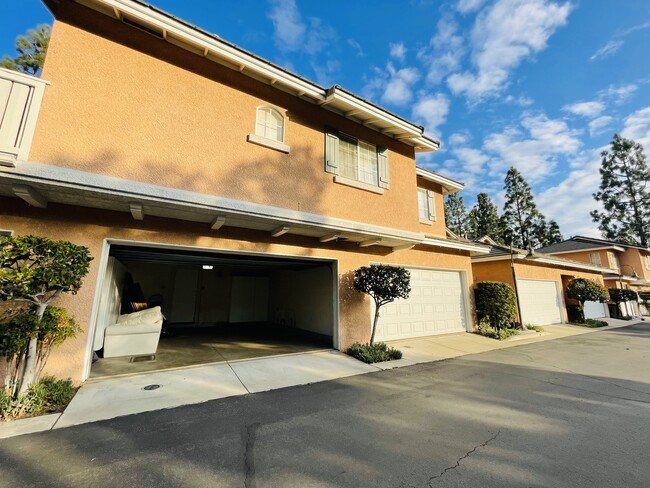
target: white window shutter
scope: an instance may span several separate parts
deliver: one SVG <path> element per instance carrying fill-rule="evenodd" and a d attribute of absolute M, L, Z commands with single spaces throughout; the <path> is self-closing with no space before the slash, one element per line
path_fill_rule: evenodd
<path fill-rule="evenodd" d="M 435 194 L 432 190 L 427 190 L 428 212 L 429 210 L 429 219 L 433 221 L 436 221 L 436 215 L 435 198 Z"/>
<path fill-rule="evenodd" d="M 339 137 L 334 131 L 328 130 L 326 131 L 325 152 L 325 171 L 336 174 L 340 173 L 338 161 L 339 159 Z"/>
<path fill-rule="evenodd" d="M 388 150 L 385 148 L 377 148 L 378 158 L 378 166 L 379 182 L 379 186 L 383 188 L 389 188 L 389 171 Z"/>

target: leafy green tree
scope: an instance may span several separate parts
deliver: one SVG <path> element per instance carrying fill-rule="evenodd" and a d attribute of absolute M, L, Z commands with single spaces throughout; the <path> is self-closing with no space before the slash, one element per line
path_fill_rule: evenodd
<path fill-rule="evenodd" d="M 605 238 L 635 245 L 646 247 L 650 244 L 650 193 L 647 188 L 650 177 L 650 169 L 647 164 L 642 145 L 632 140 L 626 139 L 616 133 L 611 143 L 611 151 L 603 151 L 600 170 L 601 180 L 600 190 L 593 194 L 596 201 L 602 203 L 603 211 L 595 210 L 591 212 L 592 220 L 597 223 Z"/>
<path fill-rule="evenodd" d="M 606 288 L 599 283 L 593 280 L 581 278 L 576 278 L 569 283 L 566 291 L 568 298 L 573 299 L 579 302 L 578 310 L 583 322 L 584 320 L 584 303 L 587 301 L 591 301 L 604 303 L 609 301 L 610 297 Z"/>
<path fill-rule="evenodd" d="M 500 240 L 502 232 L 501 232 L 498 212 L 498 208 L 492 201 L 487 193 L 479 193 L 477 196 L 477 203 L 474 205 L 469 214 L 470 238 L 477 239 L 486 236 L 496 240 Z"/>
<path fill-rule="evenodd" d="M 462 197 L 456 193 L 447 196 L 445 202 L 445 221 L 447 228 L 460 237 L 467 237 L 469 228 L 467 210 Z"/>
<path fill-rule="evenodd" d="M 39 344 L 38 335 L 41 328 L 40 324 L 47 308 L 61 293 L 76 294 L 81 286 L 83 277 L 87 274 L 91 257 L 87 248 L 64 241 L 54 241 L 43 237 L 31 236 L 0 236 L 0 300 L 5 301 L 24 302 L 32 304 L 36 321 L 30 336 L 22 373 L 18 375 L 20 384 L 17 390 L 19 394 L 26 392 L 30 385 L 36 381 L 38 372 Z"/>
<path fill-rule="evenodd" d="M 354 273 L 353 287 L 357 291 L 368 295 L 374 300 L 375 306 L 375 312 L 370 342 L 370 346 L 374 345 L 374 340 L 381 307 L 382 306 L 399 298 L 407 299 L 411 291 L 410 282 L 410 272 L 402 267 L 383 265 L 372 265 L 358 268 Z"/>
<path fill-rule="evenodd" d="M 559 225 L 556 220 L 551 220 L 548 225 L 547 238 L 547 244 L 544 245 L 550 245 L 562 242 L 564 238 L 561 232 Z"/>
<path fill-rule="evenodd" d="M 51 34 L 51 26 L 44 24 L 29 30 L 27 35 L 19 36 L 16 41 L 16 48 L 18 55 L 12 58 L 6 54 L 0 63 L 0 67 L 16 70 L 31 75 L 37 75 L 42 70 Z"/>

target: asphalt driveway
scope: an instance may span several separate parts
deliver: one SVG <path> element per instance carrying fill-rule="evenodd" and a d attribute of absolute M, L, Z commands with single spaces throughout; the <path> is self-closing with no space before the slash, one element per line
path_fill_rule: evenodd
<path fill-rule="evenodd" d="M 528 345 L 315 384 L 217 400 L 202 404 L 130 416 L 43 433 L 0 440 L 0 486 L 30 487 L 309 487 L 313 486 L 432 487 L 650 487 L 650 467 L 647 462 L 650 448 L 650 324 L 644 324 Z"/>

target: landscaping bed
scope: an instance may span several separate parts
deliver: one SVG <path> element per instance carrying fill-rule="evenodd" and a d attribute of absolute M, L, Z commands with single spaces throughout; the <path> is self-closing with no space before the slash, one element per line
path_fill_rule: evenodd
<path fill-rule="evenodd" d="M 382 342 L 380 342 L 373 345 L 367 344 L 355 343 L 347 350 L 347 354 L 365 363 L 369 364 L 393 360 L 397 360 L 402 358 L 402 352 Z"/>
<path fill-rule="evenodd" d="M 30 386 L 26 394 L 22 395 L 13 400 L 4 390 L 0 390 L 0 421 L 4 421 L 13 420 L 55 413 L 62 412 L 71 400 L 78 389 L 74 387 L 71 379 L 59 380 L 51 376 L 47 376 Z"/>

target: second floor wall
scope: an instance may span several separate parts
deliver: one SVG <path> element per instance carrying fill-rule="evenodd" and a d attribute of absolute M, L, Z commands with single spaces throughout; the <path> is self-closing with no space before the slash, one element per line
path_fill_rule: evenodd
<path fill-rule="evenodd" d="M 406 230 L 445 236 L 441 188 L 435 184 L 438 222 L 425 228 L 419 220 L 414 151 L 412 147 L 341 116 L 185 50 L 72 2 L 62 2 L 59 8 L 42 77 L 50 83 L 45 94 L 29 158 L 32 161 L 148 183 Z M 354 185 L 349 178 L 326 171 L 326 133 L 333 129 L 347 145 L 356 143 L 359 153 L 376 151 L 379 159 L 386 154 L 385 184 Z M 281 145 L 260 144 L 254 137 L 259 123 L 258 107 L 267 107 L 282 117 L 284 138 Z M 359 177 L 371 182 L 376 175 L 366 174 Z M 382 168 L 380 164 L 376 177 L 379 184 Z"/>

